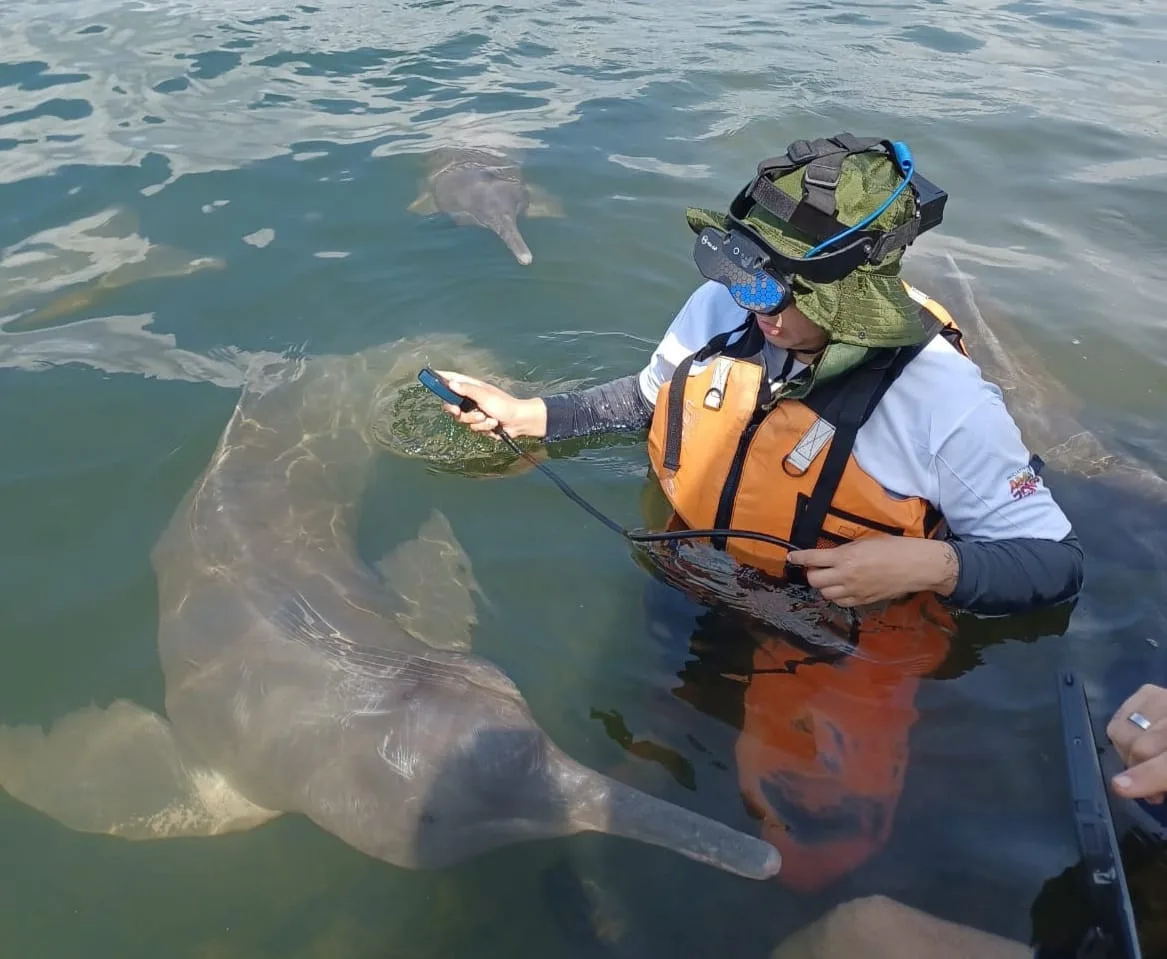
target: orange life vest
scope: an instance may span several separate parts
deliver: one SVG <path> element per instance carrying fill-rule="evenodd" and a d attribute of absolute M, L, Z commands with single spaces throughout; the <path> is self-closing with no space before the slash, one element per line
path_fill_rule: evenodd
<path fill-rule="evenodd" d="M 721 335 L 677 366 L 672 382 L 659 392 L 648 439 L 648 453 L 654 474 L 681 523 L 691 529 L 728 528 L 766 533 L 804 548 L 835 545 L 874 533 L 920 537 L 933 536 L 943 529 L 941 515 L 926 501 L 917 497 L 893 498 L 855 462 L 852 452 L 855 435 L 898 374 L 925 346 L 877 350 L 860 366 L 818 387 L 804 400 L 781 399 L 771 404 L 761 351 L 763 340 L 752 317 L 742 327 Z M 783 546 L 733 536 L 713 541 L 741 563 L 778 576 L 786 574 Z M 929 333 L 943 335 L 966 356 L 959 330 L 946 309 L 929 298 L 919 312 Z M 735 357 L 724 354 L 730 336 L 744 329 L 743 341 L 734 344 Z M 692 363 L 713 359 L 703 371 L 689 376 Z"/>

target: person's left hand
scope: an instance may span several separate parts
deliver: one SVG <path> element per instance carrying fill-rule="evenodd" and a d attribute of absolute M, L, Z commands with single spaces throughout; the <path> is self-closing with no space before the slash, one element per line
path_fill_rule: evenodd
<path fill-rule="evenodd" d="M 954 549 L 945 541 L 874 534 L 833 548 L 792 551 L 786 558 L 789 563 L 807 568 L 806 577 L 809 585 L 820 590 L 823 597 L 844 608 L 898 598 L 928 589 L 946 597 L 955 589 L 960 565 Z"/>

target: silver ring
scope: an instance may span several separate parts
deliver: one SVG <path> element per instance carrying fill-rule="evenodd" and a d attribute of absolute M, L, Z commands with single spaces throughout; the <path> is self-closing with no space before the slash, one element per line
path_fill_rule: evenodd
<path fill-rule="evenodd" d="M 1138 712 L 1132 712 L 1126 719 L 1143 730 L 1149 729 L 1152 724 L 1145 716 Z"/>

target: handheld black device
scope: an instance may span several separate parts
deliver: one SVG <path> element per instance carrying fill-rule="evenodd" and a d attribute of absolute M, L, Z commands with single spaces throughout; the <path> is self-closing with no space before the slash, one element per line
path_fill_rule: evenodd
<path fill-rule="evenodd" d="M 419 382 L 445 402 L 456 405 L 464 412 L 468 412 L 478 407 L 475 401 L 466 396 L 456 393 L 444 378 L 428 367 L 423 367 L 418 374 Z"/>
<path fill-rule="evenodd" d="M 1085 873 L 1096 921 L 1078 951 L 1078 956 L 1087 959 L 1117 956 L 1123 959 L 1142 959 L 1129 892 L 1112 819 L 1085 691 L 1074 672 L 1062 671 L 1058 677 L 1059 701 L 1073 812 Z"/>

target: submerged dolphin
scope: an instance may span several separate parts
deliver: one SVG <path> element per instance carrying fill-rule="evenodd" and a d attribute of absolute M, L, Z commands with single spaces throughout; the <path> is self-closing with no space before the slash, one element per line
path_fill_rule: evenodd
<path fill-rule="evenodd" d="M 418 196 L 408 208 L 410 212 L 422 215 L 444 212 L 459 225 L 477 225 L 493 231 L 503 240 L 520 264 L 529 265 L 533 257 L 518 228 L 517 220 L 520 215 L 532 217 L 562 217 L 562 211 L 557 201 L 543 190 L 524 181 L 519 167 L 500 156 L 485 151 L 446 148 L 434 151 L 427 158 L 427 173 Z"/>
<path fill-rule="evenodd" d="M 365 482 L 403 389 L 421 365 L 465 367 L 475 361 L 437 337 L 375 348 L 360 355 L 257 362 L 248 373 L 240 398 L 204 474 L 193 484 L 151 554 L 159 589 L 158 649 L 165 680 L 165 718 L 124 700 L 67 714 L 47 734 L 37 726 L 0 727 L 0 784 L 9 794 L 74 829 L 137 839 L 212 835 L 254 827 L 284 812 L 300 812 L 356 849 L 402 867 L 439 867 L 505 844 L 594 830 L 658 845 L 742 876 L 761 879 L 777 873 L 780 857 L 770 844 L 603 776 L 566 756 L 540 729 L 516 686 L 500 669 L 469 651 L 476 585 L 470 564 L 441 513 L 431 512 L 416 540 L 402 544 L 373 570 L 357 558 L 353 530 Z"/>
<path fill-rule="evenodd" d="M 1073 398 L 1069 390 L 1048 371 L 1037 351 L 1024 342 L 1017 330 L 1002 317 L 996 316 L 991 327 L 975 297 L 967 274 L 960 270 L 951 254 L 946 254 L 951 278 L 957 281 L 960 293 L 949 305 L 966 334 L 965 342 L 972 357 L 987 379 L 997 386 L 1028 447 L 1042 457 L 1046 464 L 1066 473 L 1101 479 L 1138 495 L 1141 500 L 1167 506 L 1167 480 L 1121 453 L 1108 450 L 1094 433 L 1085 428 L 1076 414 L 1081 404 Z"/>
<path fill-rule="evenodd" d="M 176 248 L 152 242 L 139 234 L 137 217 L 130 209 L 115 206 L 65 225 L 42 231 L 0 252 L 0 329 L 10 332 L 25 331 L 52 325 L 69 316 L 84 312 L 112 291 L 146 280 L 186 276 L 207 269 L 224 269 L 225 261 L 216 257 L 198 256 Z"/>

